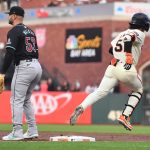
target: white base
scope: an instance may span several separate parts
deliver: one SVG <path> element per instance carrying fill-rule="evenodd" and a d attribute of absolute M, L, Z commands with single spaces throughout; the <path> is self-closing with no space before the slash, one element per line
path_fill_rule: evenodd
<path fill-rule="evenodd" d="M 82 142 L 95 142 L 96 141 L 95 138 L 91 137 L 83 136 L 53 136 L 55 137 L 51 137 L 50 136 L 49 141 L 57 141 L 62 142 L 60 141 L 69 142 L 79 142 L 77 141 Z"/>

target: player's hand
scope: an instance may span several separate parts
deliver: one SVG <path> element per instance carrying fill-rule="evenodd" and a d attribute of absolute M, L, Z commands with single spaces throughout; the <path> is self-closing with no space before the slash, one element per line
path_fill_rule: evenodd
<path fill-rule="evenodd" d="M 127 62 L 124 66 L 124 69 L 129 70 L 130 70 L 130 69 L 132 65 L 133 64 L 127 64 Z"/>

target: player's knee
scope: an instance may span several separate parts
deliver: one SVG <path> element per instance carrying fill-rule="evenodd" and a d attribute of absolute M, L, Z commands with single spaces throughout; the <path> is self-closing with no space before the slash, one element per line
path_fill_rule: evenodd
<path fill-rule="evenodd" d="M 143 87 L 141 85 L 141 87 L 133 90 L 132 92 L 136 93 L 140 93 L 143 94 Z"/>
<path fill-rule="evenodd" d="M 141 88 L 136 91 L 142 94 L 143 94 L 143 87 L 141 87 Z"/>

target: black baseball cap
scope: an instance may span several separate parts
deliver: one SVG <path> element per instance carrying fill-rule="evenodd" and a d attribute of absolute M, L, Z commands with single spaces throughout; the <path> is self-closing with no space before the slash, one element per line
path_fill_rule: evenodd
<path fill-rule="evenodd" d="M 9 12 L 6 12 L 6 14 L 13 15 L 11 14 L 16 14 L 16 15 L 24 17 L 24 13 L 25 13 L 23 8 L 18 6 L 15 6 L 11 7 Z"/>

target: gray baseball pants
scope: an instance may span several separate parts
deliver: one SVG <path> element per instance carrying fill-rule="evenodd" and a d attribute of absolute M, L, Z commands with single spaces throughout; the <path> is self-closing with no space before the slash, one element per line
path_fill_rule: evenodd
<path fill-rule="evenodd" d="M 32 59 L 32 61 L 22 60 L 18 66 L 15 66 L 15 70 L 12 81 L 11 86 L 11 103 L 12 117 L 13 129 L 13 133 L 15 130 L 16 134 L 23 134 L 22 125 L 23 112 L 25 113 L 26 119 L 28 126 L 28 130 L 31 134 L 35 134 L 38 132 L 37 129 L 35 117 L 34 112 L 32 106 L 32 104 L 30 100 L 32 92 L 35 86 L 40 80 L 42 73 L 41 65 L 40 64 L 37 59 Z"/>

